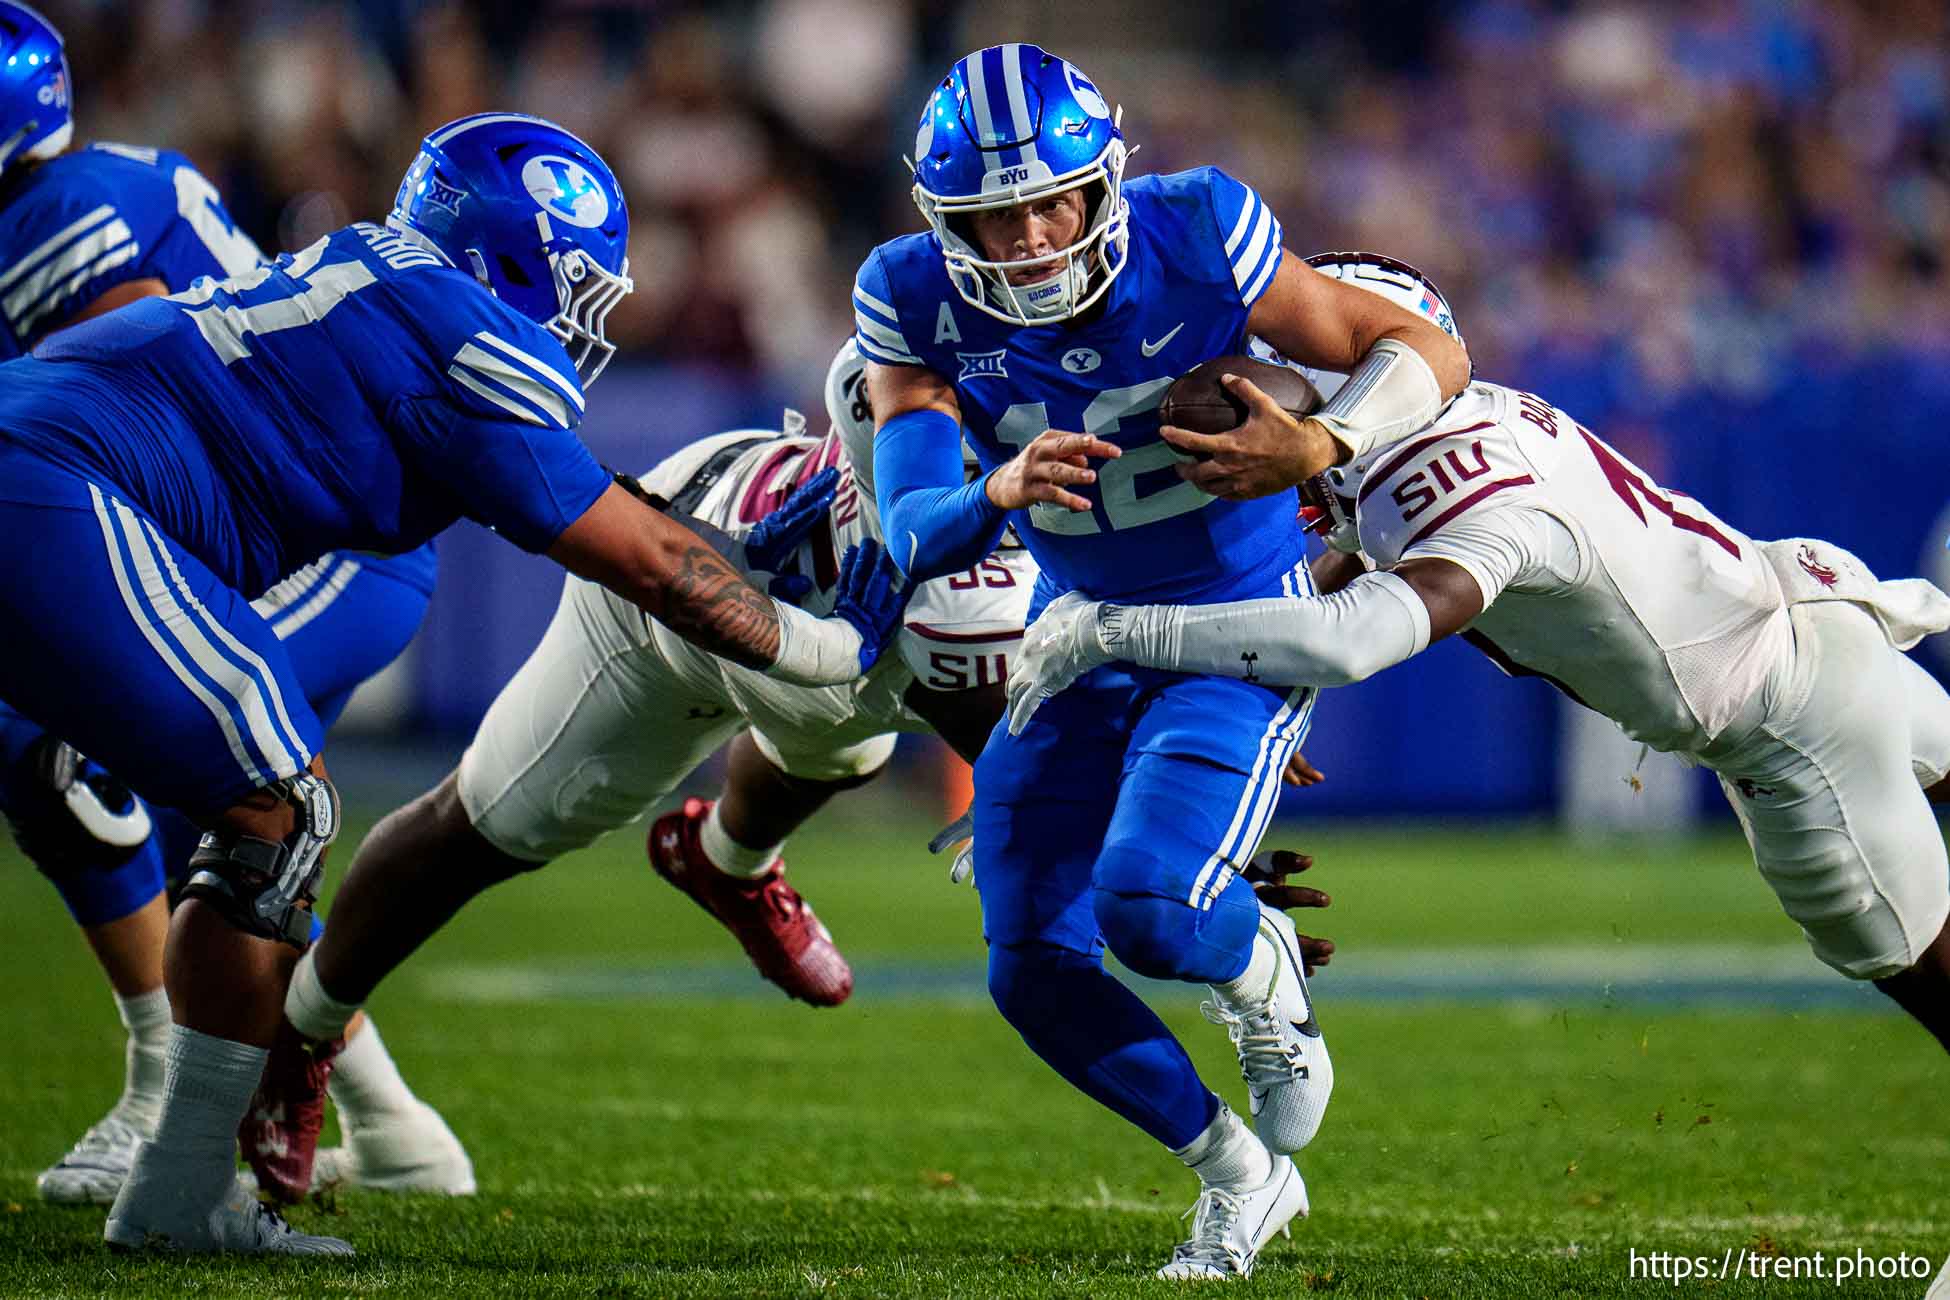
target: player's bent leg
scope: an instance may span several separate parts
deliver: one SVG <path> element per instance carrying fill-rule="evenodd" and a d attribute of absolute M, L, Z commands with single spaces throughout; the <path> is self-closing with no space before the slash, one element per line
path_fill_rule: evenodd
<path fill-rule="evenodd" d="M 1747 834 L 1760 870 L 1823 962 L 1851 978 L 1873 980 L 1942 1039 L 1943 930 L 1950 917 L 1950 859 L 1921 784 L 1930 774 L 1916 764 L 1911 723 L 1898 701 L 1906 700 L 1908 660 L 1891 648 L 1872 618 L 1844 603 L 1794 605 L 1797 652 L 1791 677 L 1764 718 L 1722 739 L 1702 755 L 1714 769 Z"/>
<path fill-rule="evenodd" d="M 759 732 L 747 731 L 730 745 L 725 788 L 716 803 L 693 799 L 653 824 L 646 843 L 652 867 L 724 925 L 737 939 L 762 976 L 794 998 L 816 1006 L 838 1006 L 851 994 L 852 971 L 813 909 L 786 879 L 780 851 L 786 838 L 837 793 L 871 781 L 891 756 L 895 738 L 886 735 L 856 744 L 787 753 Z"/>
<path fill-rule="evenodd" d="M 1309 996 L 1298 937 L 1284 912 L 1260 904 L 1242 874 L 1270 820 L 1286 758 L 1304 734 L 1312 697 L 1281 698 L 1237 683 L 1190 681 L 1154 701 L 1136 742 L 1149 745 L 1130 763 L 1093 881 L 1096 914 L 1111 952 L 1142 975 L 1209 983 L 1214 999 L 1201 1007 L 1209 1019 L 1225 1028 L 1236 1050 L 1259 1136 L 1277 1153 L 1295 1152 L 1315 1138 L 1331 1097 L 1334 1069 Z M 1257 734 L 1245 733 L 1249 766 L 1234 767 L 1196 749 L 1210 743 L 1212 727 L 1194 735 L 1186 715 L 1245 717 L 1255 705 L 1262 712 Z M 1226 709 L 1213 697 L 1229 690 L 1235 697 Z"/>

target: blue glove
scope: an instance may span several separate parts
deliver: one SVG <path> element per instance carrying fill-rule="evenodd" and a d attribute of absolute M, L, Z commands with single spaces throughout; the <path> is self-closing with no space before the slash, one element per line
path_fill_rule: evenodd
<path fill-rule="evenodd" d="M 841 561 L 832 616 L 845 620 L 861 635 L 860 668 L 863 673 L 872 666 L 896 632 L 913 586 L 907 584 L 886 549 L 870 537 L 847 549 Z"/>
<path fill-rule="evenodd" d="M 823 521 L 838 489 L 839 471 L 829 466 L 793 491 L 780 506 L 760 521 L 745 538 L 746 567 L 774 575 L 767 587 L 772 597 L 797 605 L 814 586 L 811 576 L 779 573 L 782 568 L 793 561 L 800 543 Z"/>

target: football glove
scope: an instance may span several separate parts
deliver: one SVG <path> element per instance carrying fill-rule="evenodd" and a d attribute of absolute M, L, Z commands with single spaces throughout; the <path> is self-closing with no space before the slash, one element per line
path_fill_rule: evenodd
<path fill-rule="evenodd" d="M 1066 688 L 1083 673 L 1113 658 L 1103 647 L 1098 627 L 1102 603 L 1090 601 L 1076 592 L 1068 592 L 1049 604 L 1025 633 L 1022 649 L 1011 668 L 1007 684 L 1009 727 L 1011 734 L 1019 734 L 1044 699 Z"/>
<path fill-rule="evenodd" d="M 772 575 L 766 590 L 774 598 L 796 605 L 810 592 L 814 584 L 810 575 L 781 572 L 794 563 L 799 546 L 825 518 L 838 489 L 839 470 L 829 466 L 795 489 L 779 507 L 764 517 L 745 537 L 745 567 Z"/>
<path fill-rule="evenodd" d="M 913 586 L 905 581 L 885 548 L 871 537 L 848 548 L 842 559 L 836 587 L 836 603 L 831 616 L 846 621 L 860 635 L 859 661 L 862 674 L 872 667 L 897 630 Z"/>

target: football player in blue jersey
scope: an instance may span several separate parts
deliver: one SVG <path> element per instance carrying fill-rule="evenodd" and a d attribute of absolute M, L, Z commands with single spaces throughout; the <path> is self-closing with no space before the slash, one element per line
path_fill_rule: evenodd
<path fill-rule="evenodd" d="M 155 804 L 188 810 L 205 829 L 170 930 L 164 970 L 172 1016 L 161 1114 L 111 1208 L 104 1235 L 116 1246 L 316 1254 L 349 1254 L 346 1242 L 297 1233 L 244 1190 L 233 1174 L 234 1135 L 275 1037 L 299 1033 L 280 1018 L 292 955 L 310 936 L 310 910 L 340 810 L 319 754 L 322 730 L 273 627 L 245 598 L 329 549 L 406 552 L 466 516 L 622 595 L 681 635 L 735 661 L 799 683 L 852 680 L 876 657 L 902 603 L 897 574 L 871 544 L 848 553 L 835 613 L 820 620 L 761 593 L 707 543 L 604 472 L 575 434 L 590 383 L 614 352 L 603 331 L 608 311 L 629 291 L 624 198 L 604 161 L 566 130 L 520 114 L 463 117 L 426 137 L 385 226 L 360 222 L 244 275 L 137 302 L 54 335 L 0 372 L 0 618 L 37 633 L 0 646 L 0 695 Z M 445 916 L 488 881 L 432 878 L 412 905 Z M 302 960 L 296 999 L 299 1030 L 334 991 Z"/>
<path fill-rule="evenodd" d="M 184 290 L 198 277 L 248 274 L 264 262 L 256 243 L 233 225 L 214 187 L 180 153 L 115 144 L 74 145 L 70 79 L 60 34 L 31 8 L 0 1 L 0 361 L 18 356 L 54 331 L 144 297 Z M 180 870 L 195 846 L 198 830 L 180 814 L 146 808 L 107 773 L 0 703 L 0 805 L 26 855 L 53 881 L 107 975 L 128 1037 L 123 1094 L 108 1114 L 36 1181 L 41 1196 L 57 1203 L 112 1202 L 140 1138 L 152 1133 L 160 1100 L 169 1011 L 163 985 L 166 863 Z M 321 724 L 329 728 L 356 685 L 398 656 L 421 622 L 433 586 L 435 563 L 430 545 L 400 556 L 326 555 L 258 598 Z M 420 1190 L 471 1191 L 467 1156 L 439 1116 L 407 1090 L 377 1033 L 354 1024 L 336 1088 L 351 1146 L 335 1161 L 349 1181 Z M 282 1086 L 303 1073 L 274 1067 L 242 1141 L 263 1186 L 290 1200 L 306 1191 L 322 1093 Z"/>
<path fill-rule="evenodd" d="M 1012 521 L 1043 569 L 1033 611 L 1063 591 L 1190 604 L 1311 591 L 1292 482 L 1421 426 L 1467 381 L 1465 352 L 1427 320 L 1285 257 L 1279 222 L 1254 191 L 1214 168 L 1125 180 L 1126 146 L 1111 106 L 1081 69 L 1030 44 L 1003 44 L 964 57 L 927 97 L 914 146 L 914 195 L 930 230 L 882 244 L 861 267 L 854 290 L 855 323 L 876 414 L 875 474 L 887 541 L 911 579 L 965 567 Z M 1049 701 L 1019 737 L 997 729 L 976 768 L 975 843 L 994 1001 L 1032 1049 L 1074 1085 L 1162 1142 L 1201 1176 L 1194 1230 L 1162 1272 L 1173 1278 L 1249 1273 L 1260 1246 L 1307 1205 L 1289 1154 L 1313 1137 L 1333 1082 L 1289 920 L 1258 901 L 1242 874 L 1275 806 L 1281 772 L 1307 729 L 1313 693 L 1109 664 Z M 1160 428 L 1156 406 L 1176 376 L 1211 358 L 1244 352 L 1252 335 L 1295 361 L 1353 374 L 1318 415 L 1298 423 L 1246 381 L 1228 381 L 1250 414 L 1241 427 L 1217 437 Z M 1249 1086 L 1257 1137 L 1206 1087 L 1164 1024 L 1100 964 L 1104 947 L 1139 975 L 1211 984 L 1210 1016 L 1228 1028 Z M 964 486 L 958 448 L 965 433 L 988 473 Z M 1264 472 L 1269 448 L 1296 470 L 1283 480 Z"/>

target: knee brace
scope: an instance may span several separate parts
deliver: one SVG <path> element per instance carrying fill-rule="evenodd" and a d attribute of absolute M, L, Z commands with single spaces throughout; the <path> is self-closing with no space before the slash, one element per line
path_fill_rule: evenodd
<path fill-rule="evenodd" d="M 190 875 L 182 896 L 207 901 L 234 926 L 257 937 L 281 941 L 301 950 L 309 944 L 314 923 L 310 909 L 323 873 L 323 854 L 340 829 L 340 808 L 337 793 L 328 780 L 303 772 L 265 787 L 297 811 L 294 829 L 281 843 L 230 831 L 206 832 L 190 861 Z"/>

